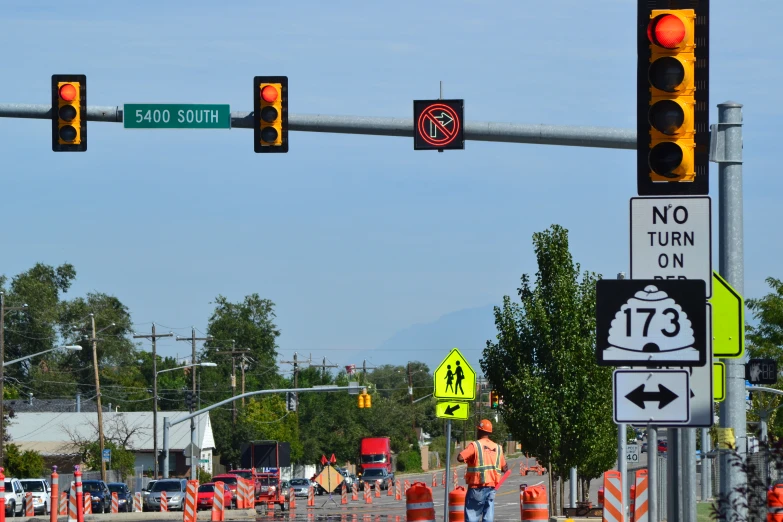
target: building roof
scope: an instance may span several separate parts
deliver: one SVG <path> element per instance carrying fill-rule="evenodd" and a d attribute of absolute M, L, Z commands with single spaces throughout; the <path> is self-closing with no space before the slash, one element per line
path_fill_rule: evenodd
<path fill-rule="evenodd" d="M 16 413 L 27 412 L 77 412 L 77 401 L 74 399 L 38 399 L 33 396 L 32 400 L 25 398 L 4 401 L 4 408 L 8 410 L 12 410 Z M 82 399 L 80 402 L 80 411 L 97 413 L 97 404 L 95 401 Z M 110 411 L 106 403 L 101 406 L 104 411 Z"/>
<path fill-rule="evenodd" d="M 63 412 L 29 413 L 21 412 L 14 416 L 7 427 L 12 443 L 19 445 L 22 450 L 34 450 L 46 455 L 63 455 L 76 453 L 76 445 L 73 439 L 97 439 L 97 412 Z M 109 438 L 119 432 L 128 436 L 127 449 L 138 452 L 153 451 L 152 425 L 153 421 L 152 412 L 104 412 L 103 419 L 105 437 Z M 170 451 L 184 450 L 190 442 L 190 421 L 185 421 L 171 426 L 169 432 L 169 441 Z M 196 417 L 197 440 L 201 448 L 216 448 L 208 412 Z M 185 411 L 179 412 L 158 412 L 158 449 L 163 450 L 163 420 L 166 416 L 171 423 L 189 414 Z"/>

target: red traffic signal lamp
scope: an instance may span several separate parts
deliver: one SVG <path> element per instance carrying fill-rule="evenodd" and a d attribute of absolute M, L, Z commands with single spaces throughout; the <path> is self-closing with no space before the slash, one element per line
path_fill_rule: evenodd
<path fill-rule="evenodd" d="M 709 135 L 708 110 L 708 0 L 638 0 L 637 132 L 637 186 L 639 195 L 686 195 L 709 194 L 708 164 Z"/>
<path fill-rule="evenodd" d="M 86 92 L 86 75 L 52 75 L 51 83 L 52 101 L 52 150 L 57 152 L 87 151 Z"/>
<path fill-rule="evenodd" d="M 288 153 L 288 78 L 284 76 L 255 76 L 254 81 L 254 111 L 253 115 L 254 135 L 254 149 L 256 153 Z"/>

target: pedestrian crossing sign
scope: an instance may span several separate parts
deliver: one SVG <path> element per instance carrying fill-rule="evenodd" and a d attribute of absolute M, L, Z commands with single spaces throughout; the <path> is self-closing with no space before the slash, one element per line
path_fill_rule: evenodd
<path fill-rule="evenodd" d="M 476 385 L 476 375 L 474 371 L 461 353 L 457 348 L 453 348 L 449 354 L 438 367 L 434 374 L 434 397 L 441 399 L 447 399 L 467 401 L 475 399 Z"/>

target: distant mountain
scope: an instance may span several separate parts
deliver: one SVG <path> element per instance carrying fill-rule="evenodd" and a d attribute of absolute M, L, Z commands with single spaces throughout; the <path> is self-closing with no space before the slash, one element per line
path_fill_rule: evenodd
<path fill-rule="evenodd" d="M 488 339 L 495 339 L 497 332 L 494 322 L 493 304 L 481 307 L 465 309 L 446 314 L 433 322 L 413 325 L 399 331 L 371 352 L 372 364 L 392 364 L 403 365 L 410 361 L 417 360 L 428 364 L 433 371 L 453 347 L 459 348 L 478 375 L 482 373 L 478 362 Z"/>

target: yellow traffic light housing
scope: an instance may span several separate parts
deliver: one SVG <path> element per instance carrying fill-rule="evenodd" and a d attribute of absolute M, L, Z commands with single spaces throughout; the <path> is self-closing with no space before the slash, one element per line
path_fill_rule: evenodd
<path fill-rule="evenodd" d="M 358 397 L 358 408 L 372 408 L 372 401 L 371 396 L 367 393 L 367 389 L 363 388 L 361 393 Z"/>
<path fill-rule="evenodd" d="M 637 182 L 639 195 L 666 195 L 709 194 L 708 169 L 709 128 L 708 117 L 708 0 L 638 0 L 638 27 L 637 120 L 638 157 Z"/>
<path fill-rule="evenodd" d="M 361 408 L 365 408 L 365 394 L 367 394 L 363 391 L 359 396 L 358 394 L 358 407 Z"/>
<path fill-rule="evenodd" d="M 51 85 L 52 99 L 52 151 L 59 152 L 87 151 L 86 105 L 86 75 L 52 75 Z"/>
<path fill-rule="evenodd" d="M 254 149 L 256 153 L 288 153 L 288 79 L 284 76 L 255 76 L 254 81 L 254 111 L 253 115 L 254 127 Z"/>

